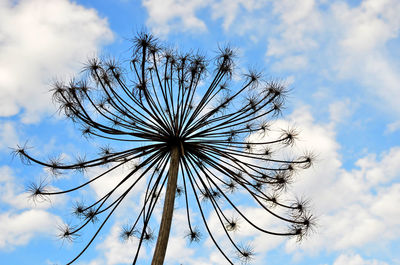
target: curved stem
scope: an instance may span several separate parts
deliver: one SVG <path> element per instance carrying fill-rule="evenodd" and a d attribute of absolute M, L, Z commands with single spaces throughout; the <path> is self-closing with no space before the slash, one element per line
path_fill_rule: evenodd
<path fill-rule="evenodd" d="M 170 231 L 171 226 L 174 207 L 174 203 L 177 185 L 177 181 L 179 166 L 179 161 L 180 155 L 178 147 L 172 147 L 171 154 L 170 164 L 168 173 L 168 177 L 167 188 L 164 201 L 164 205 L 160 227 L 157 241 L 151 265 L 162 265 L 164 262 Z"/>

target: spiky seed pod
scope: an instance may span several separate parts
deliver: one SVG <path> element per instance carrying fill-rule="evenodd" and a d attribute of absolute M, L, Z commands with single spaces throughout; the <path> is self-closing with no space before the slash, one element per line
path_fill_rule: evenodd
<path fill-rule="evenodd" d="M 199 242 L 201 239 L 202 235 L 198 228 L 196 227 L 193 228 L 188 231 L 187 232 L 185 237 L 188 238 L 189 242 L 191 243 L 195 242 Z"/>
<path fill-rule="evenodd" d="M 239 218 L 235 217 L 231 217 L 233 218 L 228 219 L 226 223 L 226 228 L 227 230 L 232 232 L 233 231 L 237 231 L 239 228 Z"/>
<path fill-rule="evenodd" d="M 176 191 L 176 196 L 179 197 L 184 193 L 184 191 L 182 187 L 181 186 L 177 186 Z"/>
<path fill-rule="evenodd" d="M 124 225 L 121 230 L 120 235 L 121 240 L 126 241 L 130 240 L 134 237 L 137 232 L 138 231 L 133 230 L 131 226 L 127 225 Z"/>
<path fill-rule="evenodd" d="M 86 206 L 81 202 L 75 202 L 75 206 L 74 204 L 72 213 L 79 218 L 84 218 L 85 214 L 85 212 Z"/>
<path fill-rule="evenodd" d="M 77 234 L 76 227 L 71 227 L 70 225 L 64 224 L 59 226 L 59 232 L 58 237 L 62 240 L 71 243 L 77 238 L 81 235 Z"/>
<path fill-rule="evenodd" d="M 237 256 L 237 259 L 243 264 L 247 264 L 251 262 L 254 258 L 254 251 L 252 246 L 250 245 L 240 245 L 242 246 L 238 246 L 238 248 L 236 252 Z"/>

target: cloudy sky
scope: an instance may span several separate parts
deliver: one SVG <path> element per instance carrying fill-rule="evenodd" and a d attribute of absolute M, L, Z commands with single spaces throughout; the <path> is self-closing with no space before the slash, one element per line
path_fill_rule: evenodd
<path fill-rule="evenodd" d="M 283 115 L 276 123 L 283 127 L 294 124 L 301 130 L 300 140 L 295 148 L 311 148 L 318 156 L 317 163 L 311 168 L 298 174 L 292 192 L 311 198 L 313 211 L 318 215 L 318 231 L 300 244 L 290 240 L 251 233 L 244 228 L 240 236 L 253 238 L 253 247 L 257 253 L 253 264 L 379 265 L 400 264 L 400 216 L 400 15 L 400 1 L 396 0 L 282 0 L 278 1 L 266 0 L 75 0 L 0 0 L 0 260 L 5 264 L 64 264 L 84 247 L 85 236 L 74 245 L 57 239 L 57 226 L 72 221 L 70 206 L 77 197 L 94 198 L 116 180 L 92 186 L 79 194 L 54 198 L 49 202 L 35 204 L 29 200 L 25 188 L 30 181 L 46 178 L 47 172 L 39 167 L 25 165 L 10 156 L 11 147 L 28 142 L 34 154 L 45 157 L 55 153 L 72 155 L 94 146 L 81 139 L 81 134 L 71 123 L 59 116 L 48 92 L 54 79 L 66 79 L 78 74 L 87 58 L 94 55 L 114 57 L 121 60 L 129 56 L 130 41 L 137 31 L 146 29 L 173 47 L 186 50 L 198 50 L 212 57 L 219 45 L 228 43 L 238 50 L 238 69 L 260 68 L 268 78 L 286 81 L 291 90 Z M 77 263 L 81 265 L 105 265 L 130 264 L 135 242 L 123 243 L 118 238 L 122 221 L 129 220 L 135 208 L 135 193 L 126 205 L 117 213 L 94 244 Z M 206 237 L 199 244 L 188 244 L 178 228 L 184 221 L 184 213 L 178 201 L 166 264 L 228 264 Z M 55 182 L 55 186 L 67 187 L 82 175 L 63 176 Z M 141 262 L 146 265 L 151 252 L 151 244 L 142 253 Z M 257 217 L 257 209 L 248 206 L 247 211 Z M 217 239 L 224 240 L 220 234 Z"/>

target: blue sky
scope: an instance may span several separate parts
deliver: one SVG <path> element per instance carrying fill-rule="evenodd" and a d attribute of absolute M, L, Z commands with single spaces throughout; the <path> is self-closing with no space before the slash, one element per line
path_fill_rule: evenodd
<path fill-rule="evenodd" d="M 130 40 L 139 30 L 146 29 L 171 46 L 179 49 L 200 51 L 212 57 L 219 46 L 227 43 L 238 50 L 238 72 L 251 68 L 261 69 L 267 77 L 284 81 L 291 89 L 283 116 L 275 122 L 282 128 L 294 123 L 301 131 L 300 140 L 294 149 L 312 148 L 318 155 L 318 161 L 312 168 L 299 173 L 292 191 L 297 194 L 305 194 L 311 199 L 313 210 L 319 217 L 318 231 L 301 244 L 286 239 L 254 234 L 244 228 L 237 237 L 253 238 L 253 246 L 257 253 L 254 264 L 367 265 L 400 264 L 400 256 L 396 252 L 400 247 L 400 88 L 400 2 L 396 0 L 367 0 L 363 1 L 291 0 L 272 1 L 264 0 L 145 0 L 141 1 L 123 0 L 70 1 L 66 0 L 0 0 L 0 255 L 2 264 L 12 265 L 29 264 L 63 264 L 81 249 L 85 240 L 85 235 L 75 245 L 57 240 L 57 226 L 71 220 L 69 207 L 76 197 L 92 198 L 98 196 L 113 181 L 92 186 L 78 195 L 60 197 L 34 205 L 27 197 L 25 187 L 30 181 L 46 178 L 47 172 L 40 167 L 23 165 L 19 160 L 10 158 L 10 148 L 29 140 L 35 154 L 44 156 L 62 153 L 67 156 L 95 147 L 95 143 L 85 141 L 71 123 L 57 115 L 49 91 L 53 79 L 65 79 L 77 74 L 90 55 L 113 56 L 122 60 L 130 55 Z M 120 225 L 131 217 L 138 194 L 133 194 L 129 202 L 117 213 L 94 244 L 77 263 L 81 265 L 103 265 L 130 264 L 134 243 L 123 244 L 118 237 Z M 227 264 L 206 237 L 198 244 L 188 245 L 178 229 L 182 223 L 183 210 L 178 207 L 174 220 L 175 224 L 167 254 L 167 264 Z M 81 176 L 74 174 L 58 178 L 54 185 L 60 188 L 76 183 Z M 148 264 L 152 244 L 143 252 L 141 264 Z M 248 206 L 247 211 L 257 214 L 257 210 Z"/>

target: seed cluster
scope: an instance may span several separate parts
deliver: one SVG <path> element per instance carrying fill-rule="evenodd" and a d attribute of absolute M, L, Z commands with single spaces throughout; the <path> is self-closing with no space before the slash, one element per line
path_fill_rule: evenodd
<path fill-rule="evenodd" d="M 207 220 L 207 213 L 212 212 L 220 223 L 220 228 L 225 234 L 240 261 L 248 263 L 254 256 L 253 248 L 235 241 L 232 235 L 244 222 L 263 233 L 282 236 L 296 236 L 299 240 L 311 230 L 315 218 L 309 213 L 305 200 L 282 200 L 278 197 L 292 181 L 293 173 L 301 168 L 308 168 L 313 163 L 313 154 L 307 154 L 296 158 L 283 160 L 274 157 L 274 151 L 284 147 L 292 147 L 298 133 L 292 129 L 284 130 L 275 140 L 268 137 L 270 122 L 282 109 L 286 89 L 281 83 L 274 81 L 264 81 L 260 72 L 249 71 L 240 86 L 230 89 L 235 68 L 235 51 L 228 47 L 220 48 L 217 56 L 211 60 L 199 54 L 182 54 L 164 47 L 153 36 L 142 32 L 133 41 L 133 53 L 128 69 L 124 69 L 114 60 L 90 59 L 84 70 L 85 76 L 79 80 L 73 79 L 69 83 L 55 82 L 53 90 L 53 99 L 59 106 L 59 111 L 81 127 L 83 136 L 109 140 L 111 147 L 113 142 L 123 142 L 132 147 L 122 151 L 115 151 L 109 146 L 102 147 L 97 158 L 78 157 L 74 163 L 68 164 L 57 158 L 42 162 L 28 154 L 26 146 L 18 147 L 14 152 L 26 162 L 33 162 L 48 168 L 56 175 L 71 169 L 84 173 L 87 169 L 109 165 L 105 171 L 79 186 L 64 190 L 53 191 L 43 183 L 32 184 L 29 188 L 33 197 L 42 198 L 76 191 L 102 179 L 107 174 L 133 161 L 139 161 L 115 187 L 110 187 L 108 192 L 98 200 L 87 205 L 80 202 L 74 206 L 74 214 L 81 220 L 77 226 L 64 226 L 59 236 L 68 240 L 76 238 L 89 222 L 100 222 L 98 230 L 84 249 L 69 264 L 73 262 L 85 251 L 116 209 L 140 180 L 147 181 L 144 199 L 141 203 L 141 210 L 132 223 L 122 228 L 121 237 L 126 240 L 136 237 L 140 241 L 132 264 L 136 263 L 142 243 L 154 240 L 154 233 L 149 224 L 156 206 L 165 187 L 168 176 L 168 165 L 172 148 L 179 148 L 179 184 L 176 195 L 184 198 L 188 226 L 186 238 L 191 242 L 198 242 L 203 235 L 193 219 L 193 211 L 198 211 L 209 236 L 225 258 L 233 265 L 233 259 L 226 250 L 219 245 Z M 276 231 L 261 227 L 236 205 L 235 196 L 238 191 L 245 192 L 258 206 L 277 220 L 288 224 L 288 230 Z M 134 180 L 132 185 L 122 191 L 120 187 L 129 180 Z M 252 135 L 262 136 L 259 141 L 250 141 Z"/>

